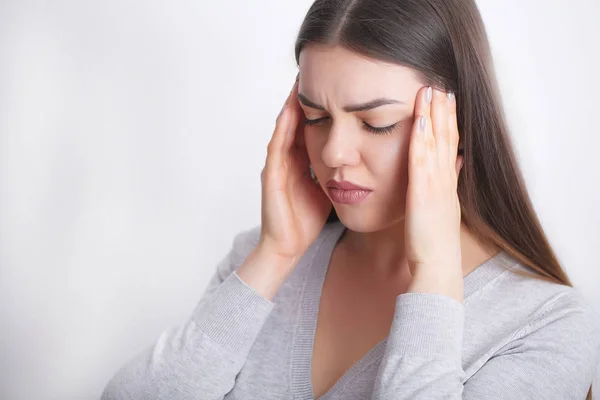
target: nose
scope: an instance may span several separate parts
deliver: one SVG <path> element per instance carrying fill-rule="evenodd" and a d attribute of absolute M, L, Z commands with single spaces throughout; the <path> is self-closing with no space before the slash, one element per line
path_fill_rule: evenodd
<path fill-rule="evenodd" d="M 344 165 L 353 166 L 358 165 L 360 161 L 359 142 L 359 137 L 352 129 L 346 128 L 340 124 L 333 123 L 329 132 L 328 138 L 322 151 L 322 161 L 330 168 L 338 168 Z"/>

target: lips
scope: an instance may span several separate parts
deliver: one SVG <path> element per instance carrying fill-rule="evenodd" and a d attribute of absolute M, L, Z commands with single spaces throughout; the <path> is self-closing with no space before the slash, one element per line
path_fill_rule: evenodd
<path fill-rule="evenodd" d="M 371 189 L 360 186 L 348 181 L 339 181 L 339 182 L 332 179 L 326 183 L 326 187 L 329 188 L 333 188 L 343 190 L 355 190 L 372 191 Z"/>
<path fill-rule="evenodd" d="M 338 182 L 333 180 L 329 180 L 326 185 L 329 196 L 334 202 L 342 204 L 357 204 L 363 201 L 373 190 L 352 183 L 347 181 L 342 181 Z"/>

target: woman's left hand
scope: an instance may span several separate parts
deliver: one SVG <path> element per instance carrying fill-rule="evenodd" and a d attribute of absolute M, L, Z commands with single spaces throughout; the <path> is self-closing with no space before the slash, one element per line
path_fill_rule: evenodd
<path fill-rule="evenodd" d="M 409 174 L 405 216 L 405 243 L 409 268 L 413 279 L 407 292 L 439 293 L 451 296 L 462 303 L 463 297 L 463 278 L 460 235 L 461 211 L 457 191 L 458 176 L 462 165 L 462 156 L 457 155 L 459 137 L 456 113 L 456 102 L 454 96 L 432 88 L 424 87 L 418 92 L 415 104 L 415 120 L 411 135 L 408 162 Z"/>

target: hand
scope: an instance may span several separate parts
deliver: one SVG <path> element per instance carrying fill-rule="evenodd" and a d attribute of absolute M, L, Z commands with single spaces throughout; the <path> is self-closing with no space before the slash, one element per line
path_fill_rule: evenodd
<path fill-rule="evenodd" d="M 453 95 L 448 96 L 443 92 L 434 89 L 422 88 L 417 95 L 415 110 L 415 120 L 411 135 L 409 153 L 409 181 L 406 201 L 405 236 L 408 264 L 413 280 L 409 291 L 437 292 L 450 295 L 462 302 L 462 268 L 460 235 L 461 211 L 457 191 L 458 176 L 462 165 L 462 156 L 457 156 L 459 136 L 456 113 L 456 102 Z"/>
<path fill-rule="evenodd" d="M 261 174 L 262 191 L 261 244 L 281 257 L 293 259 L 300 257 L 317 237 L 325 224 L 332 207 L 330 200 L 318 184 L 310 177 L 309 160 L 304 141 L 303 125 L 300 121 L 303 112 L 297 100 L 298 77 L 277 120 L 274 133 L 268 145 L 266 162 Z"/>

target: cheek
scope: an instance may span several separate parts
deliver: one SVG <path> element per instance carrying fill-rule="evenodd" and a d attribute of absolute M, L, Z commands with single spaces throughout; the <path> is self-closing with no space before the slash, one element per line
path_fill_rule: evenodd
<path fill-rule="evenodd" d="M 372 170 L 376 180 L 380 195 L 379 199 L 382 212 L 390 218 L 395 218 L 404 213 L 404 207 L 408 185 L 408 151 L 409 141 L 402 136 L 381 145 L 376 158 L 372 158 L 373 163 Z"/>
<path fill-rule="evenodd" d="M 382 153 L 384 158 L 389 159 L 397 159 L 401 156 L 402 148 L 403 147 L 401 142 L 400 141 L 396 141 L 392 143 L 385 144 L 381 152 Z"/>
<path fill-rule="evenodd" d="M 407 175 L 408 159 L 408 150 L 409 142 L 407 134 L 390 138 L 374 146 L 371 146 L 369 157 L 372 171 L 380 179 L 387 183 L 391 182 L 398 182 L 403 179 L 403 176 Z"/>

